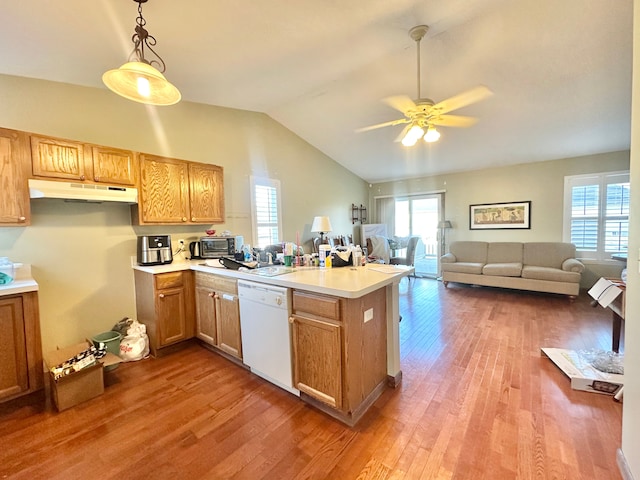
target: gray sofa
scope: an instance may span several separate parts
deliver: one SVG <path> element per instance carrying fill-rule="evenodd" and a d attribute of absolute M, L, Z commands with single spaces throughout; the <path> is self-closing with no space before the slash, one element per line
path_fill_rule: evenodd
<path fill-rule="evenodd" d="M 532 242 L 528 243 L 510 242 L 457 241 L 451 243 L 449 252 L 441 257 L 442 280 L 445 286 L 451 282 L 543 292 L 565 294 L 573 298 L 579 294 L 581 274 L 584 270 L 584 265 L 575 258 L 575 244 L 559 242 Z"/>

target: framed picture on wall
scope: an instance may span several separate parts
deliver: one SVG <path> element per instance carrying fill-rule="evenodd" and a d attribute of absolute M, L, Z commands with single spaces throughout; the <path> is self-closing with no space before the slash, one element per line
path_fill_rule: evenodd
<path fill-rule="evenodd" d="M 521 202 L 500 203 L 486 204 L 470 205 L 470 230 L 495 229 L 531 229 L 531 201 L 523 201 Z"/>

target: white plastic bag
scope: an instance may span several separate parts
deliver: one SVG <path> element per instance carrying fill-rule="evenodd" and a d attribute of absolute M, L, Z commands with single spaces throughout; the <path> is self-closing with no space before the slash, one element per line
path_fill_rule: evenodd
<path fill-rule="evenodd" d="M 131 325 L 127 330 L 127 335 L 121 340 L 120 347 L 120 356 L 125 362 L 141 360 L 149 355 L 149 340 L 146 331 L 146 326 L 134 319 Z"/>

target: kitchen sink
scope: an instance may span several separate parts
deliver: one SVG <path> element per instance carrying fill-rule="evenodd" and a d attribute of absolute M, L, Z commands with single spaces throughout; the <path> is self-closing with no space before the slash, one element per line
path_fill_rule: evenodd
<path fill-rule="evenodd" d="M 295 270 L 291 267 L 277 266 L 269 266 L 265 267 L 262 267 L 254 269 L 248 272 L 246 272 L 255 275 L 269 277 L 291 273 Z"/>

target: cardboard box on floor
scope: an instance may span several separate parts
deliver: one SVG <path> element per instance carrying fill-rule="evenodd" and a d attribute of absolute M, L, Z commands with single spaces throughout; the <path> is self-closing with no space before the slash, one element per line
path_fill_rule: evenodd
<path fill-rule="evenodd" d="M 588 363 L 583 358 L 582 360 L 576 351 L 557 348 L 541 348 L 542 353 L 552 360 L 555 365 L 559 367 L 570 380 L 572 389 L 603 394 L 614 395 L 623 387 L 624 379 L 624 375 L 618 374 L 612 374 L 600 371 Z"/>
<path fill-rule="evenodd" d="M 109 352 L 95 364 L 61 378 L 56 381 L 50 368 L 56 366 L 88 348 L 92 343 L 87 341 L 75 345 L 49 352 L 44 357 L 45 362 L 48 373 L 52 400 L 59 412 L 63 411 L 80 403 L 98 396 L 104 392 L 104 382 L 103 371 L 104 367 L 116 364 L 123 361 L 119 357 Z"/>

